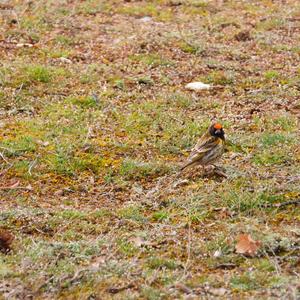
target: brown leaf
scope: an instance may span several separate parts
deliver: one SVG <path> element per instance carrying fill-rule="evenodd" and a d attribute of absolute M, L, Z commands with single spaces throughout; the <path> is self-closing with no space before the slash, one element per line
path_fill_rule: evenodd
<path fill-rule="evenodd" d="M 248 234 L 242 234 L 238 236 L 237 243 L 235 247 L 236 252 L 242 254 L 252 256 L 254 256 L 261 245 L 261 243 L 262 242 L 253 240 L 251 236 Z"/>
<path fill-rule="evenodd" d="M 0 229 L 0 251 L 4 253 L 6 253 L 10 251 L 11 249 L 11 243 L 13 242 L 14 238 L 14 237 L 9 231 L 2 229 Z"/>
<path fill-rule="evenodd" d="M 243 31 L 241 31 L 235 35 L 235 39 L 238 41 L 247 41 L 252 39 L 249 31 L 245 30 Z"/>

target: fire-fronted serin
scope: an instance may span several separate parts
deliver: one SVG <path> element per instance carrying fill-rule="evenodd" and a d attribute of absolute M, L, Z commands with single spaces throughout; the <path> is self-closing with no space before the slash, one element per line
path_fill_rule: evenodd
<path fill-rule="evenodd" d="M 182 170 L 188 167 L 192 167 L 198 165 L 204 166 L 213 164 L 217 160 L 221 157 L 224 152 L 225 144 L 225 140 L 224 131 L 221 124 L 216 123 L 211 125 L 206 133 L 202 135 L 200 139 L 192 150 L 190 155 L 187 160 L 187 162 L 181 167 L 181 171 Z"/>

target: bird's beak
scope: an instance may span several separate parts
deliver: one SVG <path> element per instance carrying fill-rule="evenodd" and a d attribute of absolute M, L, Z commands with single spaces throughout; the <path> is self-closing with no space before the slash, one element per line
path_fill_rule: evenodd
<path fill-rule="evenodd" d="M 220 131 L 219 129 L 215 131 L 215 134 L 220 134 L 221 133 L 221 129 Z"/>

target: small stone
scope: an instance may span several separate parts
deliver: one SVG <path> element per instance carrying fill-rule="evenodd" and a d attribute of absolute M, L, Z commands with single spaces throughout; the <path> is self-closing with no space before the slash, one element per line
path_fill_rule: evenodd
<path fill-rule="evenodd" d="M 46 147 L 50 145 L 50 142 L 46 141 L 45 142 L 41 140 L 37 140 L 37 143 L 42 146 L 45 147 Z"/>
<path fill-rule="evenodd" d="M 210 290 L 209 288 L 209 293 L 215 296 L 224 296 L 226 294 L 227 290 L 224 288 L 211 288 Z"/>
<path fill-rule="evenodd" d="M 222 255 L 222 251 L 220 250 L 216 250 L 213 255 L 215 257 L 221 257 Z"/>
<path fill-rule="evenodd" d="M 20 43 L 16 44 L 16 46 L 17 48 L 28 47 L 30 48 L 33 47 L 33 44 L 27 43 Z"/>
<path fill-rule="evenodd" d="M 62 190 L 58 190 L 54 192 L 54 195 L 57 196 L 63 196 L 64 194 L 64 190 L 60 189 Z"/>
<path fill-rule="evenodd" d="M 186 89 L 191 90 L 197 91 L 198 90 L 207 90 L 211 88 L 211 85 L 200 82 L 190 82 L 192 83 L 188 83 L 185 87 Z"/>
<path fill-rule="evenodd" d="M 73 62 L 69 59 L 64 57 L 61 57 L 57 59 L 63 63 L 71 64 Z"/>
<path fill-rule="evenodd" d="M 143 194 L 144 191 L 142 186 L 138 185 L 134 185 L 132 188 L 132 190 L 136 193 L 140 195 Z"/>
<path fill-rule="evenodd" d="M 148 22 L 152 21 L 152 18 L 148 16 L 147 16 L 140 18 L 139 21 L 147 23 L 145 22 Z"/>

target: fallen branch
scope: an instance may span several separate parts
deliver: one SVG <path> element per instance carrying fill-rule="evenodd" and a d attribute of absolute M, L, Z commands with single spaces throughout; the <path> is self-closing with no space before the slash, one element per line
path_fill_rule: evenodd
<path fill-rule="evenodd" d="M 296 199 L 294 200 L 286 201 L 286 202 L 269 204 L 263 205 L 266 207 L 279 208 L 289 205 L 300 205 L 300 199 Z"/>

